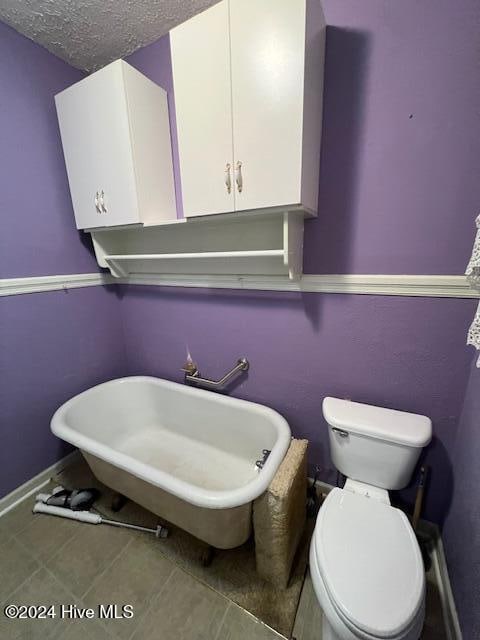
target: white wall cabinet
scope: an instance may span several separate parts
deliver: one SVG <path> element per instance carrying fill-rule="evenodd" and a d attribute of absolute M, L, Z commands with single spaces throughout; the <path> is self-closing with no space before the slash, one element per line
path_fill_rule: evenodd
<path fill-rule="evenodd" d="M 224 0 L 172 30 L 170 34 L 184 213 L 186 217 L 265 208 L 303 209 L 313 214 L 317 208 L 322 112 L 325 24 L 319 0 Z"/>
<path fill-rule="evenodd" d="M 228 3 L 221 2 L 208 10 L 187 21 L 171 32 L 172 60 L 173 74 L 175 81 L 175 107 L 179 145 L 183 207 L 185 215 L 205 215 L 234 211 L 232 121 L 228 16 Z"/>
<path fill-rule="evenodd" d="M 115 226 L 162 223 L 176 219 L 176 208 L 167 97 L 166 92 L 125 62 L 120 60 L 109 65 L 58 94 L 55 98 L 65 159 L 77 229 L 101 228 Z"/>

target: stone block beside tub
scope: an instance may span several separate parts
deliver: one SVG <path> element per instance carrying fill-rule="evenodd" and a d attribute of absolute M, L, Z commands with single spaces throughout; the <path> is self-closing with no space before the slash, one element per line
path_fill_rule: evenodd
<path fill-rule="evenodd" d="M 262 578 L 279 588 L 287 588 L 294 557 L 305 526 L 306 516 L 307 466 L 307 452 L 308 440 L 292 440 L 290 446 L 267 491 L 253 502 L 253 522 L 255 541 L 257 571 Z"/>

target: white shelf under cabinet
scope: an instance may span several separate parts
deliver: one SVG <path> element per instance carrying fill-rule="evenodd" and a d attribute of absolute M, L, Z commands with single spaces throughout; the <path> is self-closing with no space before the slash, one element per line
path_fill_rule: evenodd
<path fill-rule="evenodd" d="M 304 211 L 288 212 L 269 212 L 264 215 L 246 216 L 213 216 L 207 219 L 187 221 L 181 224 L 90 231 L 99 265 L 108 268 L 113 276 L 122 278 L 144 274 L 239 275 L 286 275 L 292 279 L 300 278 L 302 271 L 303 247 L 303 227 Z"/>
<path fill-rule="evenodd" d="M 254 251 L 224 251 L 184 253 L 145 254 L 123 255 L 106 255 L 105 260 L 109 266 L 113 275 L 120 277 L 124 277 L 129 275 L 128 264 L 137 263 L 137 268 L 136 273 L 152 273 L 152 264 L 153 266 L 153 272 L 157 271 L 156 264 L 162 261 L 178 261 L 181 265 L 184 260 L 195 261 L 220 261 L 220 266 L 225 260 L 234 261 L 245 259 L 260 260 L 267 258 L 279 258 L 283 260 L 285 254 L 284 249 L 272 249 L 274 250 Z"/>

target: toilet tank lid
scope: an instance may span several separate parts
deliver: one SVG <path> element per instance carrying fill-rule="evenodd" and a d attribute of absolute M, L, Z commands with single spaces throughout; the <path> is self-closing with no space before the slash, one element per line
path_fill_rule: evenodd
<path fill-rule="evenodd" d="M 412 447 L 424 447 L 430 442 L 432 434 L 432 422 L 428 417 L 411 413 L 330 397 L 326 397 L 323 401 L 323 414 L 327 422 L 331 426 L 345 431 Z"/>

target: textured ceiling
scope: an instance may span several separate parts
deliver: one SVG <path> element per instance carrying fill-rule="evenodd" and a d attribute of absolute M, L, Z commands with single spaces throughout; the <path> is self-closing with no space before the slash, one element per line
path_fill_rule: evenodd
<path fill-rule="evenodd" d="M 184 21 L 193 15 L 218 2 L 218 0 L 0 0 L 0 19 L 18 31 L 75 67 L 89 71 L 95 70 L 118 58 L 123 57 L 143 46 L 152 42 L 169 31 L 172 27 Z"/>

